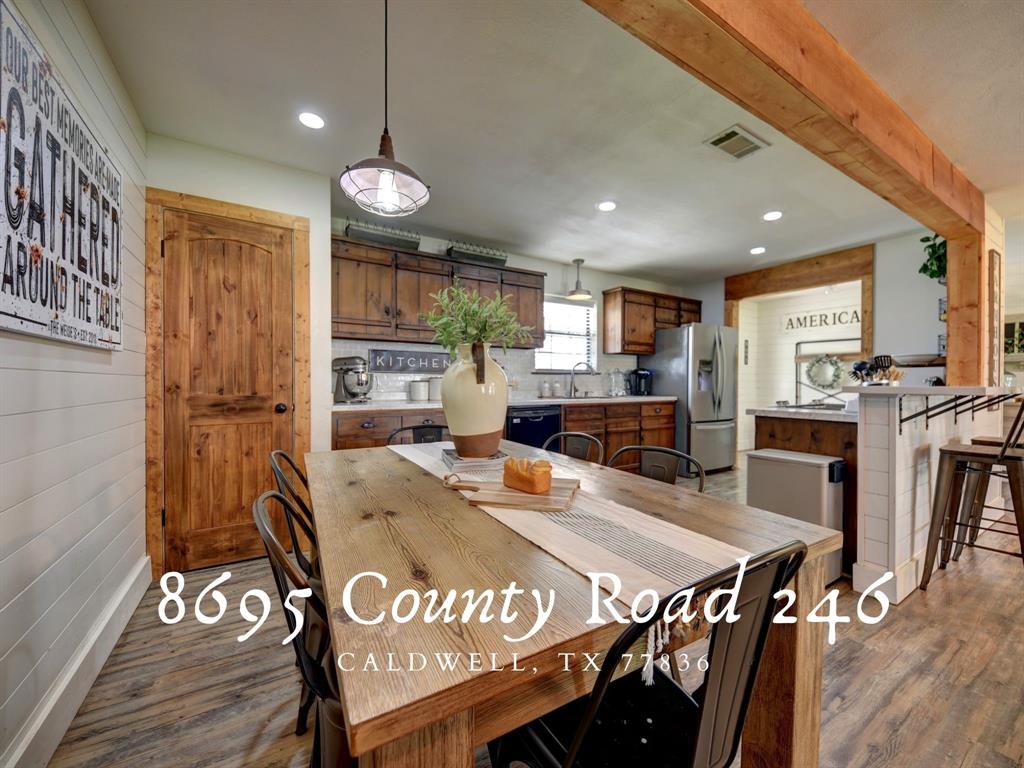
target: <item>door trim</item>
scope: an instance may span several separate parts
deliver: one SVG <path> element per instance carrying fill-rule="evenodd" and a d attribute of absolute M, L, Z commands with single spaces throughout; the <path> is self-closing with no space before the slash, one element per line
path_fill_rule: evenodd
<path fill-rule="evenodd" d="M 293 276 L 293 396 L 295 403 L 293 418 L 294 451 L 299 461 L 310 448 L 311 402 L 309 289 L 309 222 L 307 218 L 155 188 L 146 188 L 145 330 L 146 330 L 146 548 L 151 561 L 153 579 L 158 579 L 165 571 L 163 511 L 164 507 L 163 314 L 163 266 L 161 250 L 163 212 L 169 209 L 239 220 L 292 230 Z"/>

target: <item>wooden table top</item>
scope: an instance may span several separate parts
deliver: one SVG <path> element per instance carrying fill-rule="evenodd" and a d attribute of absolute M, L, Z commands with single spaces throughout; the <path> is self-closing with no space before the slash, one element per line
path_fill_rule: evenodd
<path fill-rule="evenodd" d="M 588 579 L 466 501 L 459 492 L 444 488 L 440 479 L 385 447 L 306 454 L 306 460 L 335 655 L 351 652 L 356 671 L 338 673 L 352 753 L 359 754 L 410 733 L 428 723 L 478 704 L 562 666 L 558 651 L 604 651 L 624 627 L 618 624 L 588 625 L 591 586 Z M 797 539 L 808 545 L 808 562 L 842 547 L 842 536 L 839 532 L 624 472 L 508 443 L 504 449 L 540 455 L 569 470 L 581 479 L 581 489 L 756 554 Z M 389 609 L 402 589 L 449 591 L 501 589 L 513 581 L 524 588 L 556 591 L 552 615 L 538 632 L 523 642 L 509 643 L 502 635 L 522 636 L 533 623 L 534 612 L 521 610 L 515 623 L 424 623 L 420 616 L 400 625 L 389 618 L 373 627 L 352 621 L 343 609 L 342 592 L 350 577 L 370 570 L 388 578 L 388 587 L 364 577 L 352 594 L 352 609 L 367 619 Z M 431 662 L 420 672 L 362 670 L 362 664 L 371 652 L 383 669 L 390 651 L 402 667 L 409 652 L 425 654 Z M 433 662 L 433 653 L 483 653 L 483 669 L 473 670 L 465 662 L 448 671 Z M 526 672 L 491 672 L 491 666 L 511 666 L 515 657 Z"/>

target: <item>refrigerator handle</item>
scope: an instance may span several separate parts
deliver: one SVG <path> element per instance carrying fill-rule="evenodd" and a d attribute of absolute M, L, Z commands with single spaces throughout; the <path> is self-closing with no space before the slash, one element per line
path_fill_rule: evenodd
<path fill-rule="evenodd" d="M 718 342 L 718 359 L 716 363 L 716 368 L 717 374 L 716 378 L 718 390 L 717 395 L 718 409 L 721 410 L 725 387 L 725 368 L 726 358 L 724 348 L 724 342 L 720 328 L 716 330 Z"/>
<path fill-rule="evenodd" d="M 720 407 L 719 387 L 720 371 L 720 335 L 716 327 L 712 350 L 712 401 L 716 419 L 719 415 Z"/>

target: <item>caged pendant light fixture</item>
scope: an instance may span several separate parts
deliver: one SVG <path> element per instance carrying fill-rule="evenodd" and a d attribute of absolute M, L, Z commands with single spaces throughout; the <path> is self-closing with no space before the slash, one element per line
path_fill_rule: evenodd
<path fill-rule="evenodd" d="M 388 0 L 384 0 L 384 128 L 380 141 L 378 156 L 360 161 L 346 168 L 339 178 L 339 184 L 345 195 L 365 211 L 386 217 L 398 217 L 410 215 L 424 206 L 429 200 L 429 188 L 411 168 L 395 160 L 392 141 L 388 128 Z"/>
<path fill-rule="evenodd" d="M 591 291 L 582 287 L 580 276 L 580 269 L 585 260 L 578 258 L 573 260 L 573 263 L 576 267 L 576 282 L 574 287 L 566 294 L 566 298 L 573 301 L 588 301 L 592 299 L 592 295 Z"/>

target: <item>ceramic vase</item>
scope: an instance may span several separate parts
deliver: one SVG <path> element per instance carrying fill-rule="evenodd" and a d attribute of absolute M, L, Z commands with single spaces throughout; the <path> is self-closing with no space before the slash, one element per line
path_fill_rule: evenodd
<path fill-rule="evenodd" d="M 467 458 L 489 457 L 497 453 L 505 424 L 508 396 L 507 380 L 503 370 L 490 356 L 490 343 L 458 344 L 456 358 L 449 366 L 442 379 L 441 397 L 447 425 L 459 456 Z"/>

